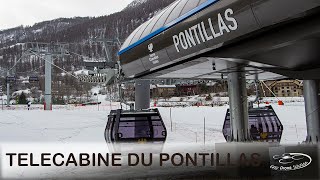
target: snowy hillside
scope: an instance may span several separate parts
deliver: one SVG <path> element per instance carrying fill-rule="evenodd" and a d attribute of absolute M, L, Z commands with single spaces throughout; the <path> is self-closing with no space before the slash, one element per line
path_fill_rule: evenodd
<path fill-rule="evenodd" d="M 76 94 L 87 94 L 92 87 L 92 84 L 81 84 L 77 83 L 77 79 L 64 71 L 75 72 L 76 75 L 83 73 L 88 74 L 87 70 L 82 71 L 86 64 L 85 62 L 86 58 L 96 61 L 105 60 L 106 56 L 105 52 L 101 44 L 97 45 L 92 45 L 92 38 L 95 37 L 110 39 L 114 39 L 117 35 L 122 42 L 138 27 L 153 16 L 153 15 L 173 2 L 175 0 L 136 0 L 129 4 L 130 8 L 126 8 L 119 12 L 101 17 L 86 17 L 62 18 L 49 21 L 40 22 L 32 26 L 21 26 L 4 30 L 0 30 L 0 81 L 4 81 L 5 71 L 8 67 L 12 67 L 18 59 L 20 61 L 13 70 L 17 77 L 21 77 L 26 78 L 32 75 L 39 76 L 40 83 L 33 85 L 41 91 L 44 91 L 44 60 L 34 55 L 30 54 L 22 57 L 23 52 L 29 48 L 22 46 L 27 42 L 41 42 L 45 43 L 56 42 L 60 42 L 71 43 L 67 50 L 72 53 L 63 57 L 58 57 L 54 59 L 54 64 L 65 71 L 58 68 L 54 68 L 52 78 L 53 81 L 52 90 L 56 92 L 57 99 L 67 96 L 80 96 Z M 27 86 L 19 81 L 13 86 L 14 90 L 19 90 L 28 88 L 30 89 L 33 87 Z M 111 52 L 113 62 L 117 59 L 118 48 L 113 48 Z"/>
<path fill-rule="evenodd" d="M 22 42 L 35 40 L 48 35 L 52 33 L 55 33 L 60 32 L 71 27 L 84 22 L 90 18 L 74 17 L 76 18 L 61 18 L 50 21 L 39 22 L 32 26 L 29 26 L 25 27 L 21 26 L 14 28 L 9 29 L 0 31 L 0 48 L 5 46 L 6 45 L 13 45 L 18 43 L 16 42 Z"/>
<path fill-rule="evenodd" d="M 134 1 L 130 3 L 127 7 L 128 8 L 133 8 L 138 6 L 148 1 L 149 0 L 134 0 Z"/>

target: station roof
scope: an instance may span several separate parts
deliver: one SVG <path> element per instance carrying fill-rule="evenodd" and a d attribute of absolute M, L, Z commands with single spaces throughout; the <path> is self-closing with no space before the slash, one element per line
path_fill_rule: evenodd
<path fill-rule="evenodd" d="M 220 0 L 177 0 L 146 22 L 141 25 L 135 30 L 129 36 L 124 43 L 119 52 L 119 56 L 120 55 L 146 41 L 168 29 L 172 27 L 193 15 L 215 3 Z"/>
<path fill-rule="evenodd" d="M 282 0 L 260 0 L 259 2 L 248 0 L 177 0 L 171 4 L 132 32 L 119 51 L 119 59 L 124 75 L 129 78 L 164 79 L 220 79 L 231 72 L 237 71 L 238 67 L 244 67 L 248 79 L 255 79 L 258 73 L 260 79 L 281 79 L 287 77 L 296 79 L 315 78 L 314 73 L 320 69 L 318 48 L 319 44 L 320 23 L 318 18 L 320 11 L 320 1 Z M 191 39 L 198 34 L 202 35 L 202 39 L 193 43 L 184 41 L 187 46 L 183 46 L 183 38 L 187 39 L 187 30 Z M 197 25 L 199 30 L 190 32 Z M 235 28 L 228 29 L 233 23 Z"/>

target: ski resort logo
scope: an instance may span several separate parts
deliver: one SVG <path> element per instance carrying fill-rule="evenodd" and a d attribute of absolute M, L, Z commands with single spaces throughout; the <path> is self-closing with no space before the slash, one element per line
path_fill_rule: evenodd
<path fill-rule="evenodd" d="M 270 166 L 270 167 L 272 170 L 281 171 L 292 171 L 302 169 L 310 165 L 312 161 L 312 159 L 309 155 L 301 153 L 286 153 L 282 155 L 277 155 L 273 156 L 273 160 L 277 161 L 276 162 L 275 164 Z"/>
<path fill-rule="evenodd" d="M 151 43 L 148 45 L 148 49 L 151 54 L 153 51 L 153 47 L 154 49 L 153 43 Z"/>
<path fill-rule="evenodd" d="M 156 53 L 152 53 L 154 52 L 154 47 L 153 43 L 151 43 L 148 45 L 148 49 L 150 53 L 149 56 L 149 61 L 153 64 L 158 64 L 159 62 L 159 57 Z"/>

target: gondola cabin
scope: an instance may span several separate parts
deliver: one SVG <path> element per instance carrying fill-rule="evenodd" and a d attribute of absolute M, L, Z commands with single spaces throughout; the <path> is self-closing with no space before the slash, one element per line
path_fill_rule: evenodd
<path fill-rule="evenodd" d="M 167 135 L 167 131 L 164 123 L 158 109 L 145 110 L 139 111 L 127 111 L 119 109 L 120 110 L 113 110 L 109 113 L 107 125 L 105 131 L 105 138 L 107 143 L 135 143 L 165 142 Z"/>
<path fill-rule="evenodd" d="M 272 106 L 265 106 L 267 107 L 255 108 L 250 108 L 248 112 L 249 114 L 249 128 L 248 126 L 249 131 L 248 133 L 250 134 L 252 141 L 265 142 L 280 142 L 283 130 L 283 126 L 281 122 L 277 116 Z M 230 111 L 228 108 L 226 115 L 223 127 L 223 134 L 226 140 L 226 141 L 230 141 L 231 137 L 230 113 Z"/>

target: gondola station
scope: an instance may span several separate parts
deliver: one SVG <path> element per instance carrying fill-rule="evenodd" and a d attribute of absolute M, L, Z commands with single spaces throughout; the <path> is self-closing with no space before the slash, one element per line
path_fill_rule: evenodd
<path fill-rule="evenodd" d="M 150 83 L 149 79 L 177 78 L 182 79 L 213 80 L 228 79 L 230 109 L 227 114 L 226 122 L 224 128 L 224 134 L 229 142 L 239 142 L 257 140 L 263 138 L 267 141 L 271 140 L 280 141 L 282 131 L 287 127 L 282 127 L 281 122 L 271 107 L 263 109 L 249 109 L 247 101 L 246 81 L 255 79 L 264 80 L 292 78 L 304 80 L 304 89 L 307 126 L 307 142 L 319 142 L 320 132 L 320 104 L 318 93 L 318 79 L 320 79 L 320 56 L 318 48 L 320 44 L 320 23 L 319 19 L 320 9 L 320 1 L 316 0 L 303 1 L 299 0 L 262 0 L 258 1 L 246 0 L 177 0 L 152 18 L 140 26 L 127 38 L 118 54 L 123 73 L 128 78 L 136 79 L 136 110 L 146 109 L 150 108 L 149 87 Z M 261 130 L 259 136 L 250 133 L 252 125 Z M 118 134 L 114 135 L 119 139 L 125 135 Z"/>

